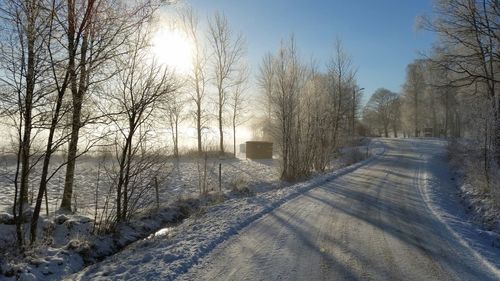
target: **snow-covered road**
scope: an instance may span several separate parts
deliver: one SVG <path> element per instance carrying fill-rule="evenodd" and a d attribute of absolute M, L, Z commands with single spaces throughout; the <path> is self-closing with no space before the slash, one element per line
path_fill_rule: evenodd
<path fill-rule="evenodd" d="M 432 194 L 425 185 L 434 161 L 441 161 L 433 155 L 445 147 L 431 140 L 385 140 L 387 147 L 385 154 L 354 171 L 333 179 L 296 197 L 247 226 L 238 233 L 216 247 L 185 274 L 178 277 L 182 280 L 499 280 L 497 264 L 489 262 L 458 235 L 430 205 Z M 448 174 L 436 171 L 437 177 Z M 442 183 L 450 179 L 441 179 Z"/>

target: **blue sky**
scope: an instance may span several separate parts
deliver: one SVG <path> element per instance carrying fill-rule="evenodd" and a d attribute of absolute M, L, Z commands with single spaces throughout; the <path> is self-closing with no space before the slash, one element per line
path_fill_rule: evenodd
<path fill-rule="evenodd" d="M 432 11 L 432 0 L 335 0 L 325 1 L 283 0 L 187 0 L 188 4 L 192 5 L 202 17 L 209 15 L 218 10 L 224 12 L 232 29 L 243 33 L 247 40 L 248 48 L 248 59 L 255 74 L 265 52 L 276 51 L 282 38 L 287 38 L 293 32 L 301 55 L 307 61 L 314 58 L 323 69 L 332 54 L 334 41 L 338 37 L 342 40 L 346 49 L 352 56 L 354 65 L 358 67 L 358 86 L 365 88 L 365 102 L 377 88 L 384 87 L 399 93 L 404 82 L 406 65 L 419 56 L 419 52 L 429 50 L 435 35 L 424 31 L 415 31 L 415 17 Z"/>

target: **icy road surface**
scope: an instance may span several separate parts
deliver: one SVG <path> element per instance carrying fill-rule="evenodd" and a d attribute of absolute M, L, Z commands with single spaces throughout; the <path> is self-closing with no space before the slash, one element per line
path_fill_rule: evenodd
<path fill-rule="evenodd" d="M 434 176 L 439 179 L 433 181 L 448 186 L 447 180 L 439 177 L 447 177 L 446 167 L 440 167 L 444 162 L 444 145 L 436 140 L 386 140 L 387 150 L 385 154 L 352 172 L 334 179 L 308 191 L 288 202 L 252 223 L 218 246 L 183 275 L 178 278 L 182 280 L 499 280 L 498 265 L 479 253 L 447 224 L 432 205 L 432 196 L 440 186 L 425 186 L 427 179 Z M 485 250 L 497 255 L 499 248 Z"/>

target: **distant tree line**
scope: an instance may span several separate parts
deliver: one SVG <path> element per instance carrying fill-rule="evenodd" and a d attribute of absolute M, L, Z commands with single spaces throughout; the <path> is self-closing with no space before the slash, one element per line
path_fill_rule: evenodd
<path fill-rule="evenodd" d="M 437 33 L 439 37 L 430 55 L 416 60 L 407 66 L 406 78 L 401 95 L 388 92 L 384 89 L 377 90 L 365 108 L 364 120 L 377 132 L 377 126 L 382 127 L 383 135 L 387 136 L 387 129 L 389 112 L 394 116 L 399 116 L 399 124 L 393 128 L 408 136 L 422 136 L 424 128 L 432 128 L 432 136 L 458 137 L 476 134 L 480 124 L 489 124 L 480 131 L 488 131 L 496 162 L 500 164 L 500 136 L 500 103 L 498 87 L 499 53 L 499 2 L 494 0 L 475 1 L 465 0 L 436 0 L 434 17 L 421 17 L 420 27 Z M 391 102 L 393 107 L 387 107 Z"/>
<path fill-rule="evenodd" d="M 438 39 L 430 53 L 407 65 L 406 78 L 401 96 L 381 88 L 373 95 L 365 108 L 363 116 L 364 124 L 368 126 L 372 134 L 388 136 L 388 129 L 392 126 L 395 137 L 399 131 L 405 136 L 414 137 L 430 136 L 450 138 L 451 140 L 466 139 L 472 156 L 476 155 L 482 158 L 481 169 L 485 174 L 487 190 L 496 184 L 491 183 L 491 175 L 497 175 L 500 165 L 500 24 L 500 3 L 496 0 L 435 0 L 434 15 L 421 17 L 419 23 L 421 28 L 434 32 L 438 35 Z"/>

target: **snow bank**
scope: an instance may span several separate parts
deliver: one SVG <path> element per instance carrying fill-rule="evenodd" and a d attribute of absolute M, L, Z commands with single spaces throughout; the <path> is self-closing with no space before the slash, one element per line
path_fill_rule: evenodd
<path fill-rule="evenodd" d="M 145 213 L 128 223 L 119 225 L 114 233 L 100 235 L 92 233 L 93 221 L 87 217 L 75 215 L 68 216 L 64 215 L 59 215 L 50 219 L 42 219 L 39 225 L 39 231 L 40 243 L 27 250 L 24 258 L 16 254 L 13 232 L 15 225 L 0 225 L 0 234 L 7 234 L 2 242 L 0 249 L 4 252 L 0 254 L 0 280 L 59 280 L 68 275 L 80 270 L 85 266 L 96 262 L 117 252 L 127 245 L 140 239 L 146 238 L 150 233 L 159 229 L 167 224 L 177 223 L 199 206 L 198 201 L 193 199 L 179 202 L 171 206 L 162 208 L 159 210 Z M 11 251 L 11 255 L 6 251 Z"/>
<path fill-rule="evenodd" d="M 481 148 L 481 146 L 465 140 L 460 140 L 449 144 L 448 143 L 449 159 L 463 203 L 467 208 L 471 216 L 478 224 L 482 224 L 485 229 L 492 231 L 500 234 L 500 177 L 499 168 L 495 166 L 494 161 L 491 161 L 491 166 L 489 176 L 489 187 L 486 180 L 484 165 L 484 152 Z"/>
<path fill-rule="evenodd" d="M 430 141 L 424 142 L 415 141 L 414 145 L 423 149 L 427 149 L 432 152 L 425 154 L 430 157 L 425 158 L 419 170 L 421 182 L 419 182 L 419 186 L 421 194 L 429 209 L 445 226 L 463 246 L 469 248 L 476 258 L 481 261 L 484 265 L 500 276 L 500 252 L 498 246 L 500 239 L 500 235 L 496 232 L 484 230 L 481 227 L 467 211 L 463 204 L 460 196 L 460 192 L 457 188 L 454 176 L 448 167 L 448 161 L 446 150 L 447 142 L 443 140 L 438 140 Z"/>

